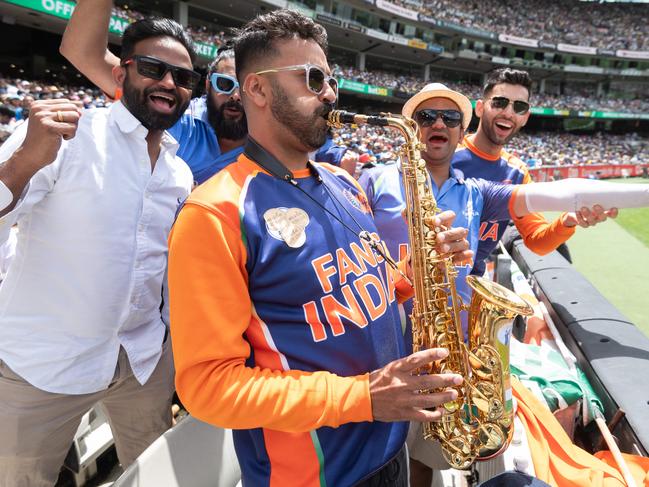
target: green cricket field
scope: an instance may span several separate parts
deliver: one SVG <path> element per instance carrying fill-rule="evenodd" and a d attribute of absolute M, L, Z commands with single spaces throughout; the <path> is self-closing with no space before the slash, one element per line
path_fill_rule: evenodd
<path fill-rule="evenodd" d="M 568 242 L 574 266 L 625 316 L 649 337 L 649 208 L 620 210 L 619 216 L 614 220 L 610 220 L 588 229 L 579 228 L 573 237 Z M 649 180 L 640 178 L 609 180 L 625 184 L 649 183 Z"/>

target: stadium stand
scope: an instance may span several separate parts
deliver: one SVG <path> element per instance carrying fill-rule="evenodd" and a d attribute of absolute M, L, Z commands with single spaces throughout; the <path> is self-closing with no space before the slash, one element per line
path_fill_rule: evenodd
<path fill-rule="evenodd" d="M 406 8 L 416 8 L 422 14 L 462 25 L 494 32 L 555 43 L 560 42 L 571 44 L 609 49 L 642 50 L 649 48 L 649 39 L 646 35 L 646 27 L 649 22 L 646 6 L 641 5 L 586 2 L 575 0 L 562 1 L 542 0 L 534 2 L 534 8 L 529 8 L 530 3 L 523 0 L 392 0 L 391 2 Z"/>

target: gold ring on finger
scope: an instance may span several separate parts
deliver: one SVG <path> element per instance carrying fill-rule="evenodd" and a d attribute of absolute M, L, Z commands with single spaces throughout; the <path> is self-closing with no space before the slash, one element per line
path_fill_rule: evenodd
<path fill-rule="evenodd" d="M 63 113 L 60 111 L 58 111 L 56 112 L 57 116 L 57 120 L 58 122 L 62 122 L 64 121 L 63 117 Z"/>

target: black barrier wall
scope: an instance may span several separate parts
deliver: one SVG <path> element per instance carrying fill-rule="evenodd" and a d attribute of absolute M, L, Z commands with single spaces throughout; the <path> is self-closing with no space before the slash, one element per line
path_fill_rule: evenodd
<path fill-rule="evenodd" d="M 532 286 L 539 299 L 545 303 L 564 341 L 577 358 L 580 366 L 603 402 L 607 421 L 620 407 L 626 414 L 625 420 L 621 421 L 613 432 L 618 437 L 621 451 L 646 456 L 649 449 L 649 339 L 631 322 L 624 316 L 583 276 L 556 251 L 544 256 L 539 256 L 526 248 L 521 240 L 514 244 L 512 256 L 526 276 L 532 279 Z"/>

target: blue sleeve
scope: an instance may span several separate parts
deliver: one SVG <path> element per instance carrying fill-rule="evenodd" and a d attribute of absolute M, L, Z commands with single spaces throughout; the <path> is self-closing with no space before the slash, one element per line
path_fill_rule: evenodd
<path fill-rule="evenodd" d="M 336 166 L 340 166 L 340 162 L 348 148 L 344 146 L 334 146 L 332 145 L 326 148 L 322 148 L 315 154 L 314 159 L 317 162 L 325 162 Z"/>
<path fill-rule="evenodd" d="M 191 140 L 191 136 L 194 124 L 193 123 L 193 117 L 188 114 L 183 114 L 180 118 L 168 131 L 171 136 L 178 142 L 179 146 L 177 155 L 186 161 L 186 157 L 191 150 L 187 141 Z"/>
<path fill-rule="evenodd" d="M 502 184 L 482 179 L 475 179 L 477 184 L 483 197 L 483 207 L 481 217 L 481 221 L 497 221 L 510 220 L 509 203 L 516 185 L 506 184 Z"/>
<path fill-rule="evenodd" d="M 374 182 L 372 176 L 372 171 L 366 170 L 362 171 L 360 176 L 358 179 L 358 183 L 361 187 L 366 195 L 371 208 L 374 209 Z"/>

